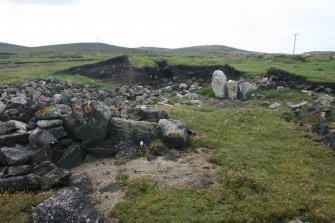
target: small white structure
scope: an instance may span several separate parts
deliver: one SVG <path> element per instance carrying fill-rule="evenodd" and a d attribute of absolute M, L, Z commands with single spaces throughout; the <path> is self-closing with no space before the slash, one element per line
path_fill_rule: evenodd
<path fill-rule="evenodd" d="M 211 86 L 212 84 L 212 89 L 216 97 L 220 98 L 224 98 L 225 96 L 226 87 L 227 79 L 225 74 L 221 70 L 217 70 L 213 72 L 212 79 Z"/>
<path fill-rule="evenodd" d="M 238 91 L 237 86 L 237 82 L 233 80 L 229 80 L 227 83 L 227 89 L 228 97 L 230 100 L 234 100 L 237 99 L 237 91 L 238 93 L 237 89 Z"/>

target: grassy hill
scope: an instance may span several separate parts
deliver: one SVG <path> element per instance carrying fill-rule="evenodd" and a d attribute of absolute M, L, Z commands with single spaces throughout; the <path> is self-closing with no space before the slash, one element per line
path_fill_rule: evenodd
<path fill-rule="evenodd" d="M 217 54 L 254 54 L 256 53 L 240 49 L 219 45 L 214 45 L 196 46 L 181 48 L 172 49 L 166 48 L 148 47 L 130 48 L 112 45 L 107 44 L 103 43 L 99 43 L 99 49 L 101 53 L 164 53 L 187 54 L 195 54 L 193 53 L 210 54 L 214 53 Z M 10 44 L 0 42 L 0 53 L 31 53 L 54 52 L 78 52 L 95 53 L 97 50 L 97 43 L 76 43 L 62 44 L 52 45 L 33 47 L 29 47 L 21 46 Z"/>

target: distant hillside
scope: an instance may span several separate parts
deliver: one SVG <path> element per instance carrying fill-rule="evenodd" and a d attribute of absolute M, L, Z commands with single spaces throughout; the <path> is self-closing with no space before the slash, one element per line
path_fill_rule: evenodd
<path fill-rule="evenodd" d="M 0 42 L 0 53 L 10 53 L 23 52 L 25 51 L 27 47 L 23 46 L 17 45 L 6 43 L 4 43 Z"/>
<path fill-rule="evenodd" d="M 228 54 L 226 53 L 235 54 L 255 54 L 255 52 L 248 51 L 226 46 L 218 45 L 214 45 L 196 46 L 181 48 L 171 49 L 167 48 L 145 47 L 133 48 L 129 48 L 111 45 L 103 43 L 99 43 L 99 51 L 102 53 L 178 53 L 187 53 L 185 54 L 194 53 L 209 53 Z M 54 52 L 80 52 L 93 53 L 97 51 L 97 43 L 79 43 L 63 44 L 53 45 L 34 47 L 28 47 L 5 43 L 0 43 L 0 53 L 31 53 Z"/>

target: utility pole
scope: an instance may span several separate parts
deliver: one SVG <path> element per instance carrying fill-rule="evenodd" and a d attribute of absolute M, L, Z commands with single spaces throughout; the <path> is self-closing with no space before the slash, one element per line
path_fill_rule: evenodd
<path fill-rule="evenodd" d="M 293 54 L 294 55 L 295 54 L 296 40 L 298 33 L 295 33 L 294 36 L 295 36 L 294 41 Z"/>
<path fill-rule="evenodd" d="M 99 42 L 99 37 L 97 37 L 97 46 L 96 47 L 97 51 L 97 55 L 100 56 Z"/>

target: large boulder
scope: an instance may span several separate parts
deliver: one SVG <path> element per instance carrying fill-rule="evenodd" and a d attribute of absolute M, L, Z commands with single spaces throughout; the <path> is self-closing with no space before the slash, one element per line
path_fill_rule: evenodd
<path fill-rule="evenodd" d="M 18 191 L 35 190 L 40 188 L 41 183 L 41 179 L 39 176 L 32 174 L 28 174 L 30 175 L 12 177 L 0 179 L 0 191 Z"/>
<path fill-rule="evenodd" d="M 102 102 L 98 101 L 90 101 L 87 105 L 83 106 L 75 105 L 72 113 L 65 116 L 64 121 L 65 128 L 72 138 L 80 142 L 84 142 L 88 145 L 92 145 L 105 139 L 108 137 L 108 124 L 112 114 L 110 108 Z"/>
<path fill-rule="evenodd" d="M 243 82 L 239 84 L 238 85 L 238 90 L 239 94 L 238 92 L 240 98 L 243 99 L 247 99 L 250 93 L 251 92 L 257 89 L 257 87 L 253 84 L 249 82 Z"/>
<path fill-rule="evenodd" d="M 219 98 L 223 98 L 225 97 L 226 87 L 227 79 L 225 74 L 220 70 L 215 70 L 212 76 L 212 80 L 211 85 L 215 96 Z"/>
<path fill-rule="evenodd" d="M 52 196 L 44 201 L 35 208 L 32 208 L 31 216 L 28 223 L 60 223 L 58 222 L 67 223 L 96 223 L 103 222 L 103 219 L 90 202 L 83 194 L 78 187 L 68 187 L 62 189 L 58 191 Z"/>
<path fill-rule="evenodd" d="M 233 80 L 229 80 L 227 83 L 227 91 L 228 97 L 230 100 L 234 100 L 237 99 L 237 95 L 238 91 L 237 86 L 237 82 Z"/>
<path fill-rule="evenodd" d="M 134 145 L 139 145 L 142 140 L 144 144 L 145 143 L 148 144 L 153 140 L 158 137 L 159 133 L 159 126 L 155 123 L 144 121 L 138 121 L 130 120 L 119 118 L 113 118 L 110 120 L 109 127 L 109 136 L 115 143 L 119 141 L 124 141 L 124 140 L 133 142 Z"/>
<path fill-rule="evenodd" d="M 181 149 L 185 148 L 187 145 L 189 140 L 189 136 L 186 125 L 182 122 L 178 120 L 166 119 L 163 119 L 159 120 L 158 124 L 160 127 L 161 134 L 162 140 L 172 148 Z"/>

